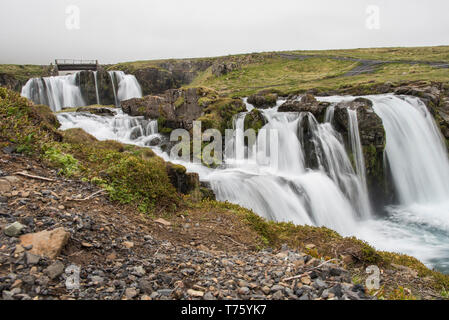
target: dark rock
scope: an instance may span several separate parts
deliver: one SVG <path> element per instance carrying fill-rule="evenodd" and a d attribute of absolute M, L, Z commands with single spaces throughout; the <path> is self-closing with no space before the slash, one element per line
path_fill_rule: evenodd
<path fill-rule="evenodd" d="M 244 130 L 252 129 L 255 130 L 256 135 L 257 135 L 260 129 L 266 125 L 267 121 L 262 112 L 256 108 L 252 110 L 246 115 L 244 122 Z"/>
<path fill-rule="evenodd" d="M 184 194 L 189 194 L 193 192 L 199 188 L 199 175 L 196 173 L 188 173 L 185 167 L 168 162 L 166 164 L 167 171 L 171 184 L 180 192 Z"/>
<path fill-rule="evenodd" d="M 384 153 L 386 142 L 386 136 L 382 121 L 378 115 L 374 111 L 370 100 L 363 98 L 358 98 L 352 101 L 340 103 L 335 106 L 334 119 L 334 128 L 341 133 L 348 147 L 350 150 L 349 135 L 349 124 L 348 109 L 355 110 L 357 113 L 360 137 L 363 150 L 368 188 L 370 191 L 371 202 L 381 208 L 387 203 L 391 203 L 393 200 L 391 196 L 393 192 L 386 176 L 384 161 Z"/>
<path fill-rule="evenodd" d="M 262 109 L 270 108 L 275 106 L 278 98 L 277 94 L 270 91 L 262 91 L 248 97 L 247 102 L 253 105 L 254 107 Z"/>
<path fill-rule="evenodd" d="M 54 279 L 58 278 L 59 276 L 63 274 L 64 270 L 64 264 L 60 261 L 56 261 L 44 270 L 45 274 L 47 274 L 49 278 L 53 280 Z"/>

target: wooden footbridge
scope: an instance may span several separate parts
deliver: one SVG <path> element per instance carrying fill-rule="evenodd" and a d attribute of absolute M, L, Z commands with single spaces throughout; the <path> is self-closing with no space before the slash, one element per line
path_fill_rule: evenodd
<path fill-rule="evenodd" d="M 58 71 L 82 71 L 86 70 L 91 71 L 97 71 L 98 67 L 98 60 L 84 60 L 64 59 L 56 59 L 55 62 Z"/>

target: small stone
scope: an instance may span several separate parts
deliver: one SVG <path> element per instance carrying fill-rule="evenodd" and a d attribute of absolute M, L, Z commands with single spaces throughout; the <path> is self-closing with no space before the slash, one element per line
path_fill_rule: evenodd
<path fill-rule="evenodd" d="M 327 284 L 323 281 L 320 279 L 316 279 L 314 283 L 314 287 L 315 287 L 319 289 L 327 288 Z"/>
<path fill-rule="evenodd" d="M 238 293 L 241 295 L 248 295 L 250 293 L 250 289 L 247 287 L 241 287 L 238 289 Z"/>
<path fill-rule="evenodd" d="M 271 289 L 267 286 L 263 286 L 261 289 L 264 294 L 268 295 L 271 291 Z"/>
<path fill-rule="evenodd" d="M 138 294 L 137 290 L 134 288 L 127 288 L 125 291 L 125 295 L 127 299 L 131 299 L 135 298 Z"/>
<path fill-rule="evenodd" d="M 4 230 L 5 235 L 11 237 L 18 237 L 21 233 L 25 226 L 18 222 L 14 222 L 14 223 L 7 226 Z"/>
<path fill-rule="evenodd" d="M 204 300 L 208 300 L 213 301 L 211 300 L 216 300 L 215 296 L 210 292 L 206 292 L 203 297 Z"/>
<path fill-rule="evenodd" d="M 134 243 L 130 241 L 125 241 L 122 243 L 124 244 L 122 245 L 128 249 L 130 249 L 134 247 Z"/>
<path fill-rule="evenodd" d="M 150 294 L 153 292 L 153 287 L 151 282 L 145 279 L 143 279 L 139 281 L 139 288 L 141 291 L 145 293 Z"/>
<path fill-rule="evenodd" d="M 154 221 L 157 222 L 155 223 L 161 224 L 165 226 L 171 226 L 171 222 L 168 221 L 164 219 L 160 218 Z"/>
<path fill-rule="evenodd" d="M 41 258 L 40 256 L 33 254 L 29 252 L 26 252 L 25 255 L 25 259 L 27 264 L 29 265 L 33 265 L 38 264 Z"/>
<path fill-rule="evenodd" d="M 200 291 L 192 290 L 194 289 L 189 289 L 188 291 L 187 289 L 187 294 L 193 297 L 201 297 L 201 299 L 204 295 L 204 292 Z"/>
<path fill-rule="evenodd" d="M 145 269 L 141 266 L 136 266 L 138 267 L 134 267 L 132 274 L 137 276 L 139 277 L 143 277 L 146 273 Z"/>
<path fill-rule="evenodd" d="M 20 254 L 24 253 L 25 252 L 25 248 L 22 246 L 18 244 L 18 246 L 17 244 L 14 252 L 14 253 L 19 255 Z"/>
<path fill-rule="evenodd" d="M 12 187 L 10 182 L 5 179 L 0 179 L 0 193 L 3 194 L 8 193 L 10 192 Z"/>
<path fill-rule="evenodd" d="M 271 289 L 272 292 L 280 291 L 284 290 L 284 287 L 280 285 L 274 285 Z"/>
<path fill-rule="evenodd" d="M 278 290 L 280 291 L 275 292 L 272 297 L 273 300 L 282 300 L 284 297 L 282 293 L 282 291 Z"/>
<path fill-rule="evenodd" d="M 301 278 L 301 282 L 306 285 L 310 285 L 311 284 L 311 280 L 310 277 L 306 276 L 308 277 L 303 277 Z"/>
<path fill-rule="evenodd" d="M 4 290 L 3 289 L 2 295 L 2 299 L 5 300 L 14 300 L 13 295 L 14 297 L 14 293 L 10 291 Z"/>
<path fill-rule="evenodd" d="M 99 285 L 103 284 L 104 280 L 105 279 L 99 276 L 92 276 L 91 280 L 94 285 Z"/>
<path fill-rule="evenodd" d="M 57 278 L 64 273 L 64 264 L 60 261 L 56 261 L 44 270 L 44 272 L 52 280 Z"/>
<path fill-rule="evenodd" d="M 157 291 L 159 295 L 164 296 L 170 296 L 172 294 L 173 290 L 169 289 L 161 289 Z"/>

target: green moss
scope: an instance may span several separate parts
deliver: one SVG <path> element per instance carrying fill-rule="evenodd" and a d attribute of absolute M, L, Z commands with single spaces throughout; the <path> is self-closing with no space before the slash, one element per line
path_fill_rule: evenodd
<path fill-rule="evenodd" d="M 244 104 L 240 99 L 220 98 L 208 106 L 204 111 L 204 115 L 198 118 L 197 121 L 202 121 L 202 130 L 212 129 L 217 129 L 224 135 L 226 129 L 232 128 L 232 121 L 234 116 L 239 113 L 247 110 Z"/>
<path fill-rule="evenodd" d="M 59 148 L 55 147 L 50 147 L 45 151 L 43 155 L 43 159 L 49 162 L 51 165 L 60 169 L 59 174 L 65 175 L 65 176 L 69 177 L 73 175 L 79 171 L 78 162 L 72 155 L 63 153 Z"/>
<path fill-rule="evenodd" d="M 35 105 L 15 92 L 4 88 L 0 88 L 0 143 L 3 145 L 16 145 L 16 151 L 28 154 L 39 154 L 43 145 L 50 141 L 61 139 L 61 135 L 57 130 L 59 124 L 56 118 L 48 107 L 39 105 Z"/>
<path fill-rule="evenodd" d="M 255 130 L 256 134 L 257 135 L 260 129 L 265 126 L 266 122 L 266 121 L 261 111 L 255 108 L 256 109 L 251 110 L 246 116 L 244 122 L 244 127 L 245 131 L 249 129 L 251 129 Z"/>
<path fill-rule="evenodd" d="M 180 97 L 176 100 L 174 104 L 175 108 L 176 109 L 180 107 L 185 104 L 185 100 L 183 96 Z"/>

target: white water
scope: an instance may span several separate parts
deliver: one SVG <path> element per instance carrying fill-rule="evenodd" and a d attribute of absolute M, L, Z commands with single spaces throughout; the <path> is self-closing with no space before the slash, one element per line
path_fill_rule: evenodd
<path fill-rule="evenodd" d="M 365 193 L 367 193 L 367 189 L 366 176 L 364 156 L 363 154 L 360 136 L 358 122 L 357 113 L 355 110 L 347 109 L 348 114 L 349 132 L 349 138 L 351 146 L 351 151 L 353 155 L 357 173 L 360 179 L 363 188 Z"/>
<path fill-rule="evenodd" d="M 53 77 L 37 78 L 30 79 L 22 89 L 21 95 L 31 100 L 35 103 L 49 105 L 53 111 L 59 111 L 65 107 L 84 106 L 85 104 L 84 100 L 77 82 L 77 74 L 70 75 Z"/>
<path fill-rule="evenodd" d="M 97 71 L 94 71 L 94 80 L 95 84 L 96 96 L 97 104 L 100 105 L 99 91 L 98 86 Z"/>
<path fill-rule="evenodd" d="M 118 87 L 117 98 L 119 102 L 130 99 L 135 98 L 142 98 L 142 92 L 141 87 L 134 75 L 130 75 L 126 74 L 122 71 L 111 71 L 117 79 Z"/>
<path fill-rule="evenodd" d="M 117 93 L 115 85 L 115 75 L 113 71 L 108 71 L 112 85 L 114 97 L 114 103 L 116 107 L 119 107 L 119 102 L 117 97 Z"/>
<path fill-rule="evenodd" d="M 70 75 L 39 78 L 33 78 L 28 81 L 22 89 L 21 95 L 33 101 L 34 103 L 47 105 L 55 112 L 60 111 L 64 108 L 87 106 L 79 84 L 79 72 Z M 111 71 L 110 73 L 114 94 L 114 100 L 117 107 L 121 101 L 133 98 L 138 98 L 142 97 L 142 90 L 136 78 L 132 75 L 128 75 L 121 71 Z M 99 93 L 99 89 L 97 81 L 97 72 L 93 72 L 97 104 L 100 104 Z M 118 85 L 116 90 L 114 80 L 112 79 L 116 77 Z"/>
<path fill-rule="evenodd" d="M 258 149 L 256 153 L 244 145 L 243 133 L 236 134 L 233 143 L 227 146 L 225 167 L 213 170 L 197 164 L 176 162 L 186 166 L 188 170 L 199 173 L 201 180 L 209 182 L 219 200 L 233 202 L 253 210 L 262 216 L 277 221 L 289 221 L 299 224 L 326 226 L 348 236 L 353 235 L 365 240 L 379 249 L 404 253 L 415 256 L 430 266 L 436 266 L 442 270 L 449 271 L 449 213 L 449 194 L 446 182 L 449 178 L 449 162 L 440 134 L 432 118 L 425 107 L 418 99 L 408 98 L 400 99 L 394 95 L 366 97 L 373 101 L 375 111 L 383 120 L 387 135 L 387 146 L 386 155 L 393 171 L 398 170 L 393 177 L 400 199 L 400 205 L 386 208 L 390 215 L 386 218 L 375 218 L 371 213 L 367 192 L 359 172 L 352 167 L 339 134 L 332 128 L 333 110 L 328 110 L 327 123 L 318 124 L 311 114 L 277 113 L 277 107 L 262 111 L 268 122 L 264 129 L 277 129 L 279 138 L 279 153 L 277 166 L 265 161 L 274 157 L 267 148 Z M 123 142 L 145 146 L 156 136 L 157 122 L 146 122 L 141 118 L 134 118 L 120 113 L 115 117 L 105 117 L 83 114 L 58 114 L 63 129 L 80 127 L 101 140 L 114 139 Z M 306 167 L 304 159 L 304 143 L 300 128 L 307 123 L 311 130 L 311 140 L 316 154 L 319 167 L 313 170 Z M 352 118 L 353 130 L 351 140 L 356 143 L 351 147 L 357 149 L 360 140 L 356 123 Z M 268 146 L 269 137 L 260 133 L 256 143 Z M 243 128 L 244 114 L 235 119 L 235 128 Z M 343 97 L 329 97 L 326 101 L 337 102 L 349 98 Z M 155 147 L 156 152 L 167 161 L 169 156 Z"/>

